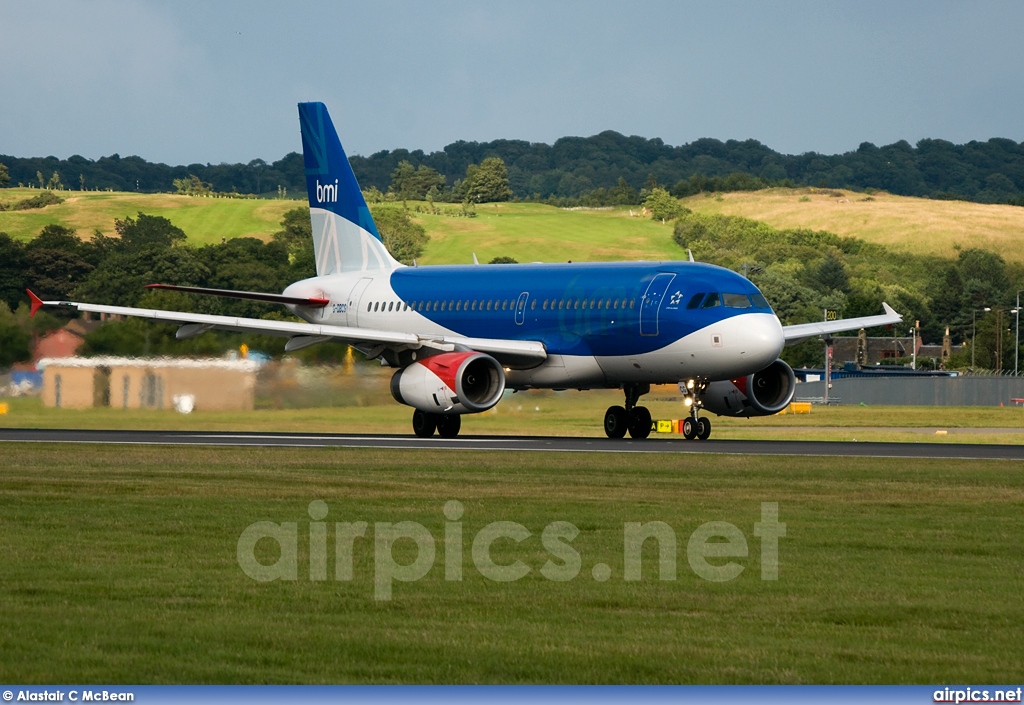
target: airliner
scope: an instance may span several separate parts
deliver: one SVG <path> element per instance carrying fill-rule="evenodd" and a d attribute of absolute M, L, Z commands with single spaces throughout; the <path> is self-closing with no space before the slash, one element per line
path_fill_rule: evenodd
<path fill-rule="evenodd" d="M 33 315 L 42 305 L 73 307 L 79 311 L 139 317 L 178 324 L 177 337 L 182 340 L 215 329 L 288 337 L 287 352 L 326 342 L 342 342 L 396 370 L 389 385 L 395 400 L 413 408 L 412 425 L 416 437 L 457 437 L 463 415 L 485 412 L 499 403 L 505 390 L 621 388 L 625 401 L 606 410 L 603 427 L 609 438 L 647 439 L 652 430 L 652 415 L 639 401 L 652 384 L 678 384 L 686 410 L 681 432 L 688 439 L 708 439 L 712 422 L 701 410 L 723 416 L 746 417 L 776 414 L 786 408 L 796 391 L 793 369 L 779 357 L 784 347 L 817 336 L 900 322 L 902 318 L 885 303 L 883 315 L 783 326 L 757 287 L 738 273 L 709 264 L 690 261 L 429 266 L 406 266 L 393 259 L 375 225 L 324 103 L 311 102 L 298 105 L 317 276 L 290 284 L 281 294 L 224 290 L 154 283 L 151 288 L 281 303 L 302 321 L 274 321 L 65 301 L 42 301 L 30 291 Z"/>

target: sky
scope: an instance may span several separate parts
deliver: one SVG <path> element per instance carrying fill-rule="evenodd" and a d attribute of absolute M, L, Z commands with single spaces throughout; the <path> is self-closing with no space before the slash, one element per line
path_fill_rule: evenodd
<path fill-rule="evenodd" d="M 609 129 L 679 145 L 704 137 L 759 141 L 784 154 L 847 152 L 866 141 L 880 145 L 931 137 L 960 143 L 1000 136 L 1024 142 L 1024 2 L 873 1 L 841 2 L 580 1 L 432 2 L 101 0 L 86 2 L 0 0 L 0 155 L 96 158 L 116 153 L 172 164 L 272 161 L 301 148 L 296 102 L 315 99 L 326 103 L 349 155 L 401 148 L 435 151 L 457 140 L 517 139 L 550 144 L 562 136 L 589 136 Z"/>

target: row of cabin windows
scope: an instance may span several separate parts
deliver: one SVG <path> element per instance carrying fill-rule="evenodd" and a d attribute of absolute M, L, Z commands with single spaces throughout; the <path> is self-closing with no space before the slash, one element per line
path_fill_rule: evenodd
<path fill-rule="evenodd" d="M 477 301 L 422 301 L 410 303 L 402 302 L 368 302 L 367 312 L 388 312 L 413 310 L 418 311 L 499 311 L 515 310 L 517 300 L 495 300 Z M 587 309 L 607 310 L 630 309 L 635 308 L 635 300 L 625 299 L 549 299 L 544 299 L 541 305 L 542 310 Z M 530 302 L 530 310 L 537 309 L 537 299 Z"/>
<path fill-rule="evenodd" d="M 700 308 L 705 309 L 721 306 L 732 308 L 755 308 L 770 309 L 769 304 L 761 293 L 749 294 L 732 293 L 702 292 L 694 295 L 687 304 L 687 309 L 691 310 Z"/>

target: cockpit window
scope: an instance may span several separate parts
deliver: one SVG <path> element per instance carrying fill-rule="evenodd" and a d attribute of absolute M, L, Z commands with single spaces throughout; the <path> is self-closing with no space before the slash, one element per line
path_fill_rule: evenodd
<path fill-rule="evenodd" d="M 731 293 L 723 293 L 722 295 L 725 307 L 734 308 L 751 308 L 751 303 L 749 297 L 745 294 Z"/>
<path fill-rule="evenodd" d="M 705 295 L 706 293 L 702 292 L 694 295 L 690 300 L 686 308 L 691 310 L 696 309 L 700 306 L 700 303 Z"/>
<path fill-rule="evenodd" d="M 702 308 L 705 309 L 716 307 L 721 305 L 721 300 L 719 294 L 715 292 L 711 292 L 713 293 L 709 293 L 703 303 Z"/>
<path fill-rule="evenodd" d="M 758 292 L 750 295 L 752 301 L 755 308 L 771 309 L 771 308 L 764 296 Z"/>

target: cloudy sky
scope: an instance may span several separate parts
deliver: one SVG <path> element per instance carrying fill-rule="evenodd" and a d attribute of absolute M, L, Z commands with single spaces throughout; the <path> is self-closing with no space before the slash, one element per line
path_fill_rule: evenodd
<path fill-rule="evenodd" d="M 756 139 L 784 153 L 849 151 L 865 140 L 880 144 L 931 137 L 960 142 L 997 136 L 1024 142 L 1024 2 L 869 1 L 843 2 L 526 1 L 490 2 L 316 2 L 101 0 L 82 2 L 0 0 L 0 154 L 97 158 L 115 152 L 173 164 L 273 160 L 301 148 L 295 102 L 320 99 L 327 104 L 350 155 L 401 147 L 434 151 L 456 140 L 522 139 L 550 143 L 563 135 L 592 135 L 607 129 L 682 144 L 701 137 Z"/>

